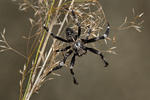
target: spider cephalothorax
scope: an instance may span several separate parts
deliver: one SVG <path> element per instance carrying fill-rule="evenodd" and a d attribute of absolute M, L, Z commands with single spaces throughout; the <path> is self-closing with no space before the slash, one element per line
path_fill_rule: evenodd
<path fill-rule="evenodd" d="M 64 39 L 55 35 L 56 34 L 50 33 L 52 37 L 57 39 L 61 41 L 69 44 L 70 45 L 62 49 L 56 50 L 56 52 L 66 51 L 66 54 L 64 55 L 64 59 L 60 62 L 58 66 L 54 67 L 50 72 L 50 73 L 54 71 L 63 67 L 68 57 L 72 54 L 73 54 L 73 56 L 71 60 L 70 67 L 70 71 L 73 77 L 73 80 L 75 84 L 79 84 L 78 83 L 75 78 L 74 72 L 73 71 L 73 67 L 75 63 L 75 59 L 77 55 L 79 57 L 83 55 L 84 55 L 89 51 L 100 56 L 103 61 L 105 65 L 106 68 L 108 65 L 108 63 L 104 58 L 103 54 L 99 51 L 93 48 L 92 48 L 85 46 L 85 44 L 95 42 L 99 40 L 104 39 L 108 37 L 110 28 L 109 23 L 108 25 L 105 33 L 103 34 L 105 35 L 99 36 L 92 38 L 89 39 L 89 38 L 91 31 L 90 26 L 89 29 L 90 31 L 86 34 L 89 34 L 83 39 L 80 38 L 81 30 L 81 26 L 79 22 L 76 23 L 76 24 L 78 27 L 78 32 L 76 33 L 73 29 L 68 27 L 67 29 L 66 27 L 66 39 Z M 77 19 L 73 10 L 72 11 L 72 15 L 75 20 L 77 20 Z M 44 28 L 48 33 L 49 31 L 48 29 L 45 25 Z"/>
<path fill-rule="evenodd" d="M 73 44 L 72 47 L 76 54 L 76 55 L 80 57 L 81 56 L 85 54 L 86 54 L 87 51 L 84 47 L 84 42 L 83 44 L 82 40 L 78 39 L 80 40 L 76 40 Z"/>

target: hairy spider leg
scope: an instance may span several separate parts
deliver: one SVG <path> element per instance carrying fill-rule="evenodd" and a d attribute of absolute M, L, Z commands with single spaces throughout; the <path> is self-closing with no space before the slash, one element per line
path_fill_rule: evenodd
<path fill-rule="evenodd" d="M 88 40 L 90 35 L 92 31 L 90 25 L 86 27 L 88 27 L 88 29 L 87 34 L 85 38 L 85 40 Z"/>
<path fill-rule="evenodd" d="M 81 26 L 76 16 L 74 11 L 72 9 L 72 15 L 76 22 L 76 24 L 78 27 L 78 33 L 77 37 L 80 37 L 81 33 Z"/>
<path fill-rule="evenodd" d="M 67 59 L 73 52 L 74 51 L 70 50 L 65 54 L 62 64 L 63 63 L 62 65 L 64 65 Z"/>
<path fill-rule="evenodd" d="M 106 30 L 103 36 L 100 36 L 96 37 L 86 40 L 87 39 L 83 39 L 81 40 L 85 43 L 97 42 L 96 41 L 107 38 L 109 34 L 110 28 L 109 22 Z"/>
<path fill-rule="evenodd" d="M 68 27 L 67 29 L 66 27 L 66 39 L 71 42 L 76 41 L 78 37 L 77 34 L 75 34 L 74 30 L 72 28 Z"/>
<path fill-rule="evenodd" d="M 109 64 L 104 58 L 103 54 L 99 51 L 93 48 L 86 47 L 85 49 L 90 51 L 95 54 L 98 54 L 101 58 L 105 64 L 104 68 L 105 66 L 106 68 Z"/>
<path fill-rule="evenodd" d="M 50 33 L 52 37 L 57 39 L 63 42 L 67 42 L 68 43 L 72 41 L 67 40 L 57 36 L 51 32 L 52 33 Z M 44 26 L 43 27 L 48 33 L 49 31 L 48 27 Z"/>
<path fill-rule="evenodd" d="M 78 85 L 78 83 L 75 77 L 75 74 L 73 70 L 73 67 L 75 63 L 75 60 L 76 54 L 74 54 L 71 60 L 70 67 L 70 72 L 72 75 L 74 84 Z"/>
<path fill-rule="evenodd" d="M 59 52 L 66 51 L 72 47 L 70 46 L 69 46 L 65 47 L 66 48 L 56 50 L 56 52 Z"/>
<path fill-rule="evenodd" d="M 81 33 L 81 27 L 80 23 L 77 23 L 78 29 L 78 37 L 80 37 Z"/>
<path fill-rule="evenodd" d="M 65 54 L 63 61 L 59 63 L 59 65 L 53 68 L 47 75 L 49 75 L 51 72 L 61 69 L 64 65 L 67 59 L 72 53 L 74 51 L 70 50 Z"/>

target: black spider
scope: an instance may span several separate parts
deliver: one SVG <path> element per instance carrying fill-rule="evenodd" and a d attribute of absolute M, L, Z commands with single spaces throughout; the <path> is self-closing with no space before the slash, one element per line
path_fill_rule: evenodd
<path fill-rule="evenodd" d="M 61 41 L 69 44 L 70 45 L 62 49 L 56 50 L 56 52 L 66 51 L 66 55 L 65 53 L 63 60 L 59 63 L 59 65 L 53 68 L 49 73 L 50 73 L 63 67 L 68 57 L 73 53 L 73 56 L 71 60 L 70 67 L 70 71 L 73 77 L 73 80 L 74 84 L 78 84 L 78 82 L 76 80 L 75 75 L 73 69 L 74 63 L 75 65 L 75 60 L 76 56 L 80 56 L 79 57 L 86 54 L 87 52 L 88 51 L 89 51 L 95 54 L 98 54 L 101 58 L 105 64 L 105 67 L 109 66 L 108 65 L 108 63 L 104 58 L 103 54 L 99 51 L 93 48 L 87 47 L 86 48 L 85 44 L 95 42 L 99 40 L 104 39 L 107 37 L 108 37 L 110 28 L 109 23 L 108 25 L 105 33 L 104 34 L 104 35 L 92 38 L 89 39 L 89 38 L 91 31 L 90 26 L 87 34 L 88 35 L 84 38 L 86 39 L 80 39 L 81 29 L 80 23 L 77 21 L 78 31 L 78 33 L 76 33 L 73 29 L 68 27 L 67 29 L 66 27 L 66 39 L 64 39 L 55 35 L 56 34 L 50 33 L 52 37 L 57 39 Z M 72 9 L 72 15 L 75 20 L 77 20 L 74 12 Z M 49 30 L 45 25 L 44 28 L 48 33 L 49 31 Z"/>

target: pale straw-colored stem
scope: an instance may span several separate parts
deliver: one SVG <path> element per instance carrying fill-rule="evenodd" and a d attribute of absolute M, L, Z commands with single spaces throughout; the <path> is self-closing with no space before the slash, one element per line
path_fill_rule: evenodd
<path fill-rule="evenodd" d="M 38 74 L 38 76 L 37 76 L 35 81 L 32 87 L 27 96 L 25 100 L 29 100 L 35 88 L 39 83 L 41 78 L 40 78 L 42 74 L 42 73 L 44 70 L 47 62 L 52 52 L 53 46 L 55 43 L 55 41 L 54 41 L 50 49 L 44 62 Z M 55 24 L 57 19 L 56 18 L 55 16 L 50 26 L 49 27 L 49 32 L 51 32 L 54 24 Z M 69 12 L 68 10 L 66 17 L 65 15 L 65 20 L 64 20 L 62 24 L 64 24 L 64 21 L 65 21 L 72 6 L 74 2 L 74 0 L 72 0 L 71 5 L 70 3 Z M 63 26 L 59 27 L 62 28 L 62 27 Z M 63 0 L 59 0 L 61 1 Z M 58 33 L 60 33 L 59 31 Z M 60 31 L 61 31 L 61 30 L 60 29 Z M 49 39 L 49 36 L 48 37 Z M 44 52 L 44 51 L 43 50 L 43 52 Z"/>

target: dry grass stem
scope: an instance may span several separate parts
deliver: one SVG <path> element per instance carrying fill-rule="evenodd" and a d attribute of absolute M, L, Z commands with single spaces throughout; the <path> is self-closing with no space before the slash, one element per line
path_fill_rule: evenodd
<path fill-rule="evenodd" d="M 124 22 L 120 25 L 118 29 L 120 30 L 124 30 L 128 29 L 133 28 L 139 32 L 141 32 L 142 26 L 142 25 L 144 22 L 144 20 L 142 18 L 144 14 L 143 12 L 137 15 L 135 12 L 135 10 L 133 7 L 132 14 L 133 16 L 132 17 L 129 21 L 127 16 L 126 18 L 125 16 Z"/>
<path fill-rule="evenodd" d="M 1 47 L 0 52 L 4 52 L 8 50 L 10 50 L 25 58 L 26 59 L 28 58 L 23 54 L 10 46 L 10 45 L 7 41 L 5 37 L 5 34 L 6 32 L 4 27 L 3 32 L 1 32 L 1 35 L 2 39 L 0 39 L 0 49 Z"/>

